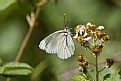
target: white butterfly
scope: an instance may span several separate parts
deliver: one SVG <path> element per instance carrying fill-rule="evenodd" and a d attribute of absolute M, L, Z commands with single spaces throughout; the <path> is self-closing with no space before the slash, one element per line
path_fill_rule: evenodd
<path fill-rule="evenodd" d="M 57 56 L 61 59 L 67 59 L 67 58 L 72 56 L 73 55 L 75 50 L 75 46 L 72 38 L 71 35 L 70 29 L 68 29 L 67 26 L 64 30 L 60 30 L 53 33 L 48 36 L 41 41 L 39 45 L 39 48 L 46 51 L 48 53 L 57 54 Z"/>

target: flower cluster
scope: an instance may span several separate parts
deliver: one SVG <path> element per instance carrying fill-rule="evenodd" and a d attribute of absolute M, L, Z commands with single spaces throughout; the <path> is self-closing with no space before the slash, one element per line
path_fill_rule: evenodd
<path fill-rule="evenodd" d="M 106 42 L 110 40 L 111 37 L 106 33 L 104 31 L 104 26 L 95 26 L 97 25 L 90 23 L 85 24 L 87 25 L 80 25 L 76 26 L 75 31 L 76 33 L 74 37 L 73 38 L 78 42 L 85 48 L 90 50 L 92 55 L 95 57 L 95 63 L 91 63 L 86 60 L 83 56 L 84 55 L 79 55 L 77 59 L 77 60 L 79 63 L 79 71 L 82 72 L 82 76 L 83 74 L 85 75 L 89 78 L 87 79 L 90 79 L 90 81 L 99 81 L 99 72 L 103 71 L 105 68 L 109 68 L 114 64 L 114 60 L 109 58 L 107 60 L 106 58 L 106 63 L 102 69 L 100 70 L 99 71 L 98 64 L 98 57 L 102 51 L 104 46 Z M 95 66 L 96 80 L 93 79 L 90 74 L 88 70 L 87 69 L 89 65 L 89 64 L 93 64 Z"/>
<path fill-rule="evenodd" d="M 85 61 L 85 57 L 84 59 L 83 55 L 79 55 L 77 59 L 77 61 L 78 61 L 80 66 L 79 69 L 80 72 L 85 72 L 86 71 L 88 67 L 88 63 L 86 59 Z"/>
<path fill-rule="evenodd" d="M 104 32 L 103 33 L 104 27 L 102 26 L 95 26 L 97 25 L 90 23 L 85 24 L 87 25 L 80 25 L 76 26 L 76 29 L 75 27 L 76 34 L 73 38 L 77 41 L 81 43 L 81 45 L 85 47 L 85 48 L 89 48 L 92 52 L 92 54 L 96 55 L 100 55 L 98 54 L 102 51 L 103 45 L 103 43 L 106 43 L 109 39 L 110 41 L 110 36 Z"/>

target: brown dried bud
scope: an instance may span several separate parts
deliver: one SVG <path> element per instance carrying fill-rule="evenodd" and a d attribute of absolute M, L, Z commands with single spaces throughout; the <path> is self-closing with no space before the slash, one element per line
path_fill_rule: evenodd
<path fill-rule="evenodd" d="M 78 36 L 77 40 L 78 42 L 82 42 L 84 39 L 84 37 L 82 36 Z"/>
<path fill-rule="evenodd" d="M 83 55 L 79 55 L 77 59 L 77 61 L 81 62 L 85 61 L 85 58 L 84 60 Z"/>
<path fill-rule="evenodd" d="M 86 32 L 91 34 L 91 33 L 95 32 L 96 28 L 97 27 L 93 24 L 89 24 L 91 25 L 86 25 L 85 32 L 86 30 Z"/>
<path fill-rule="evenodd" d="M 85 72 L 88 67 L 88 63 L 83 56 L 84 55 L 79 55 L 77 59 L 78 62 L 79 60 L 79 66 L 80 64 L 79 71 L 81 72 Z"/>
<path fill-rule="evenodd" d="M 78 69 L 80 70 L 78 71 L 85 72 L 88 67 L 88 62 L 86 61 L 82 62 L 81 62 L 78 64 L 82 67 L 79 67 L 82 69 Z"/>
<path fill-rule="evenodd" d="M 103 37 L 103 41 L 105 42 L 111 39 L 109 35 L 105 34 Z"/>
<path fill-rule="evenodd" d="M 106 67 L 109 68 L 114 64 L 114 60 L 109 58 L 107 58 L 106 61 Z"/>
<path fill-rule="evenodd" d="M 97 30 L 96 33 L 97 38 L 101 39 L 105 34 L 106 33 L 101 32 L 103 31 Z"/>
<path fill-rule="evenodd" d="M 90 47 L 90 43 L 89 42 L 84 40 L 81 45 L 85 47 L 85 48 L 89 48 Z"/>
<path fill-rule="evenodd" d="M 102 50 L 103 46 L 101 45 L 96 45 L 91 49 L 92 53 L 97 54 L 99 54 Z"/>

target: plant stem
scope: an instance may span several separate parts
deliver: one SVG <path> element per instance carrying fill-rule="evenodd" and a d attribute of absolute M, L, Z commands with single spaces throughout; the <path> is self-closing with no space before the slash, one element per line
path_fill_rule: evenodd
<path fill-rule="evenodd" d="M 37 7 L 36 11 L 35 11 L 35 13 L 34 13 L 35 16 L 34 17 L 35 17 L 33 22 L 30 21 L 30 22 L 28 21 L 28 23 L 30 26 L 27 33 L 22 43 L 22 45 L 21 46 L 18 53 L 17 56 L 16 56 L 15 61 L 19 61 L 21 59 L 22 54 L 27 44 L 28 41 L 31 35 L 31 34 L 32 33 L 33 29 L 35 27 L 35 23 L 38 16 L 41 8 L 47 1 L 46 0 L 40 0 L 39 5 Z M 30 23 L 34 24 L 31 26 Z M 31 18 L 31 17 L 30 17 Z M 30 19 L 31 20 L 31 19 Z"/>
<path fill-rule="evenodd" d="M 95 56 L 96 60 L 96 81 L 99 81 L 99 77 L 98 66 L 98 56 L 97 55 Z"/>
<path fill-rule="evenodd" d="M 24 41 L 23 41 L 19 51 L 15 59 L 15 61 L 19 61 L 21 58 L 23 52 L 26 46 L 31 34 L 34 27 L 29 27 L 28 31 L 24 39 Z"/>
<path fill-rule="evenodd" d="M 106 70 L 106 67 L 104 67 L 98 72 L 102 72 L 105 68 Z"/>
<path fill-rule="evenodd" d="M 19 61 L 21 59 L 22 55 L 23 52 L 25 48 L 30 37 L 34 27 L 35 27 L 37 17 L 38 17 L 40 10 L 42 7 L 47 1 L 48 0 L 38 0 L 40 1 L 37 6 L 35 13 L 33 12 L 31 12 L 31 16 L 27 15 L 28 19 L 27 20 L 29 25 L 30 25 L 26 35 L 22 43 L 17 55 L 15 59 L 15 61 Z M 8 77 L 7 79 L 6 77 L 6 81 L 10 81 L 12 79 Z"/>
<path fill-rule="evenodd" d="M 95 62 L 96 74 L 96 81 L 99 81 L 99 77 L 98 64 L 98 54 L 94 54 L 95 56 Z M 93 38 L 92 45 L 95 46 L 96 45 L 95 34 Z"/>

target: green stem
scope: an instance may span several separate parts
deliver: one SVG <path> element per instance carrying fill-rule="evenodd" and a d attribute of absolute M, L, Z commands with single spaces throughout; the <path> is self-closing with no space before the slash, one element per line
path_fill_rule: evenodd
<path fill-rule="evenodd" d="M 98 62 L 97 64 L 98 60 L 98 56 L 96 55 L 95 59 L 96 57 L 96 81 L 99 81 L 99 75 L 98 66 Z"/>
<path fill-rule="evenodd" d="M 99 81 L 99 77 L 98 64 L 98 54 L 94 54 L 95 56 L 95 62 L 96 74 L 96 81 Z M 97 45 L 96 44 L 95 35 L 94 35 L 92 43 L 93 43 L 93 46 Z"/>
<path fill-rule="evenodd" d="M 98 71 L 101 72 L 107 67 L 103 67 L 101 70 Z"/>

